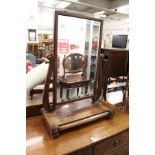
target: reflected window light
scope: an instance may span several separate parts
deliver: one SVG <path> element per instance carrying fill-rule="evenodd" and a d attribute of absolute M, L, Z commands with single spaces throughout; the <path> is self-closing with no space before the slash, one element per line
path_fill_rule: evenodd
<path fill-rule="evenodd" d="M 26 147 L 32 146 L 33 145 L 37 143 L 39 143 L 43 141 L 43 136 L 39 136 L 39 137 L 32 138 L 27 140 L 26 143 Z"/>
<path fill-rule="evenodd" d="M 102 11 L 94 13 L 95 17 L 101 18 L 105 18 L 107 16 L 103 13 L 105 13 L 105 11 Z"/>
<path fill-rule="evenodd" d="M 125 5 L 121 6 L 115 9 L 116 11 L 117 12 L 127 14 L 129 13 L 129 5 Z"/>
<path fill-rule="evenodd" d="M 65 105 L 62 107 L 66 108 L 70 106 L 69 105 Z"/>
<path fill-rule="evenodd" d="M 97 140 L 93 137 L 89 138 L 94 142 Z"/>
<path fill-rule="evenodd" d="M 72 3 L 68 2 L 60 2 L 56 7 L 56 8 L 60 8 L 63 9 L 70 5 Z"/>
<path fill-rule="evenodd" d="M 106 12 L 105 11 L 102 11 L 94 13 L 94 15 L 102 15 Z"/>

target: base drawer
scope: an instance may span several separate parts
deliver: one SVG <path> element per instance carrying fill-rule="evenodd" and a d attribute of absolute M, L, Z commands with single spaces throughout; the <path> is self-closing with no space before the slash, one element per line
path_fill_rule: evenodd
<path fill-rule="evenodd" d="M 73 153 L 67 154 L 70 155 L 93 155 L 93 148 L 94 147 L 91 146 L 87 147 L 78 151 L 77 151 Z"/>
<path fill-rule="evenodd" d="M 129 155 L 129 144 L 125 144 L 127 145 L 122 146 L 114 151 L 109 153 L 103 154 L 106 155 Z"/>
<path fill-rule="evenodd" d="M 106 140 L 99 143 L 94 146 L 94 155 L 102 155 L 107 152 L 111 152 L 111 151 L 116 149 L 123 145 L 128 143 L 129 139 L 129 133 L 128 131 L 126 132 L 121 133 L 118 135 L 114 136 L 109 139 Z"/>

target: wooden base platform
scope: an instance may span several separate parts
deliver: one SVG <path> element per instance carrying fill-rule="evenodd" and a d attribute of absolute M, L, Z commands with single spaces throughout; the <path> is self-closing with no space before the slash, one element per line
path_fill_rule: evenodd
<path fill-rule="evenodd" d="M 66 154 L 71 155 L 102 155 L 100 154 L 122 155 L 129 154 L 128 149 L 129 130 L 128 132 L 129 125 L 128 118 L 128 113 L 123 112 L 114 106 L 107 103 L 108 102 L 102 102 L 105 106 L 113 109 L 114 111 L 113 117 L 110 119 L 102 119 L 81 127 L 68 131 L 64 132 L 62 135 L 55 139 L 52 139 L 44 123 L 42 115 L 38 116 L 30 117 L 26 119 L 26 155 L 62 155 Z"/>
<path fill-rule="evenodd" d="M 92 99 L 87 99 L 79 101 L 78 101 L 60 106 L 56 108 L 54 112 L 46 112 L 45 108 L 44 110 L 43 108 L 42 111 L 45 121 L 46 122 L 51 134 L 53 138 L 55 138 L 59 136 L 61 131 L 63 131 L 72 128 L 100 119 L 104 118 L 108 118 L 112 116 L 113 112 L 112 110 L 103 105 L 103 102 L 99 101 L 92 103 Z"/>

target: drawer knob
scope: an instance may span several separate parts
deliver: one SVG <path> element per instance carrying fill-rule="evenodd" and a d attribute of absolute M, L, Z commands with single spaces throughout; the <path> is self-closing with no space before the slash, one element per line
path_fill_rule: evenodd
<path fill-rule="evenodd" d="M 119 144 L 120 144 L 121 140 L 120 139 L 116 139 L 118 140 L 114 141 L 113 145 L 116 146 Z"/>

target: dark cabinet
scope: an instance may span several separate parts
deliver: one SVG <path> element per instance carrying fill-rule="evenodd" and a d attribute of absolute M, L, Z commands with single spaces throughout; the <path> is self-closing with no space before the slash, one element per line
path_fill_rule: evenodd
<path fill-rule="evenodd" d="M 39 56 L 38 49 L 38 43 L 29 43 L 27 44 L 28 50 L 28 52 L 32 54 L 37 57 Z"/>

